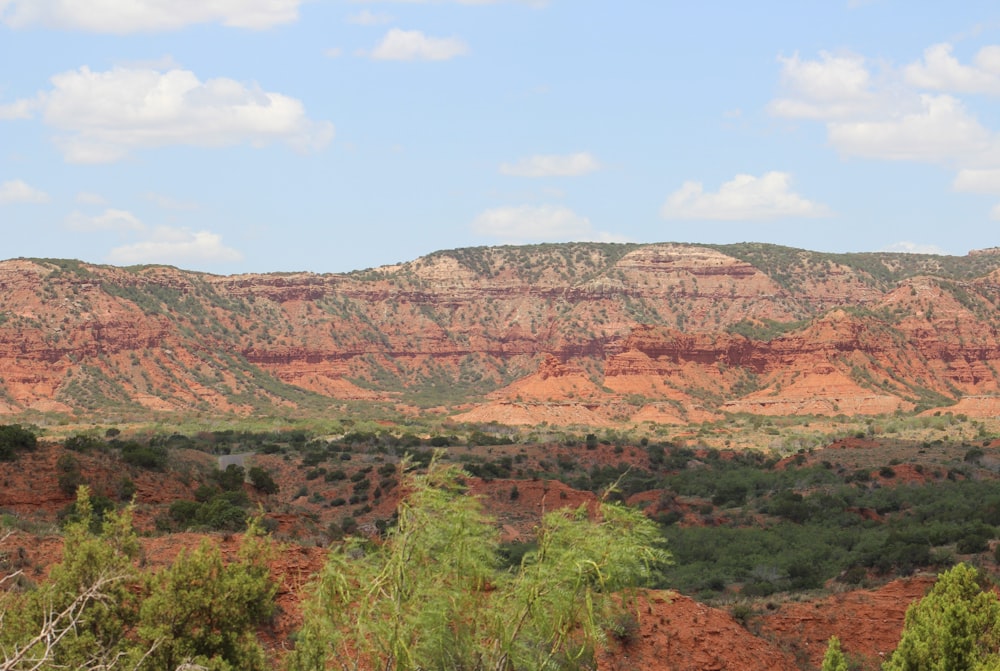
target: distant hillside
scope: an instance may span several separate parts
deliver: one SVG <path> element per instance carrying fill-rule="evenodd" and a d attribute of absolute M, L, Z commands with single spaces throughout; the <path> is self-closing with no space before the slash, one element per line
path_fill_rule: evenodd
<path fill-rule="evenodd" d="M 387 403 L 400 410 L 439 406 L 469 421 L 598 425 L 647 421 L 680 423 L 717 417 L 726 411 L 771 414 L 872 414 L 947 406 L 970 416 L 1000 414 L 1000 253 L 991 249 L 961 257 L 895 254 L 827 254 L 762 244 L 722 245 L 576 243 L 447 250 L 398 265 L 334 275 L 295 273 L 217 276 L 158 266 L 118 268 L 50 258 L 0 261 L 0 413 L 39 413 L 126 418 L 175 411 L 327 413 L 347 402 Z"/>

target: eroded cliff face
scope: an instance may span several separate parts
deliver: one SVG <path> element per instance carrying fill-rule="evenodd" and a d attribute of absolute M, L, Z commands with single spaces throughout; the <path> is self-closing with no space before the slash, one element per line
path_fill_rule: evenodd
<path fill-rule="evenodd" d="M 871 414 L 960 402 L 974 415 L 1000 393 L 1000 256 L 980 254 L 960 258 L 893 255 L 829 255 L 761 246 L 712 248 L 677 244 L 637 245 L 570 244 L 454 250 L 387 267 L 341 275 L 294 273 L 220 277 L 161 267 L 116 268 L 63 261 L 17 259 L 0 263 L 0 412 L 53 411 L 73 414 L 187 410 L 245 413 L 276 405 L 323 412 L 344 399 L 452 406 L 460 419 L 532 423 L 687 422 L 718 416 L 721 412 Z"/>

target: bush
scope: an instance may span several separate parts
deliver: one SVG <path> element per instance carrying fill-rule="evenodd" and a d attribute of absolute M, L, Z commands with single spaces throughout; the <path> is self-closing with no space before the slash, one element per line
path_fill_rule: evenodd
<path fill-rule="evenodd" d="M 213 473 L 213 477 L 222 489 L 226 491 L 234 491 L 242 489 L 246 476 L 246 472 L 243 467 L 233 464 L 229 464 L 225 470 L 217 470 Z"/>
<path fill-rule="evenodd" d="M 106 442 L 94 436 L 86 434 L 78 434 L 67 438 L 64 442 L 64 447 L 69 450 L 86 453 L 92 451 L 106 451 L 108 447 Z"/>
<path fill-rule="evenodd" d="M 976 530 L 957 541 L 956 545 L 956 551 L 960 554 L 974 554 L 986 551 L 988 548 L 988 542 L 990 538 L 990 533 L 980 530 Z"/>
<path fill-rule="evenodd" d="M 186 525 L 194 522 L 202 505 L 196 501 L 186 500 L 178 500 L 171 503 L 169 507 L 169 516 L 175 522 L 182 525 Z"/>
<path fill-rule="evenodd" d="M 149 470 L 154 470 L 161 471 L 165 468 L 168 456 L 167 449 L 161 446 L 145 446 L 133 441 L 129 441 L 121 444 L 121 454 L 123 461 L 131 465 Z"/>
<path fill-rule="evenodd" d="M 119 482 L 118 487 L 118 498 L 123 501 L 130 501 L 136 492 L 136 485 L 129 477 L 122 477 Z"/>
<path fill-rule="evenodd" d="M 34 433 L 18 424 L 12 425 L 0 425 L 0 461 L 12 461 L 16 459 L 18 452 L 33 451 L 37 448 L 37 438 Z"/>
<path fill-rule="evenodd" d="M 270 474 L 262 468 L 254 466 L 249 469 L 248 474 L 251 483 L 255 489 L 267 495 L 271 495 L 275 494 L 279 491 L 279 487 Z"/>

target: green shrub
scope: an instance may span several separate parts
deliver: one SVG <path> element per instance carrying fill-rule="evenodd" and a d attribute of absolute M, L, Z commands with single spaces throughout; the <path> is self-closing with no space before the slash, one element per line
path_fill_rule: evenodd
<path fill-rule="evenodd" d="M 37 447 L 37 438 L 34 433 L 18 424 L 12 425 L 0 425 L 0 461 L 12 461 L 16 459 L 19 452 L 34 451 Z"/>
<path fill-rule="evenodd" d="M 249 469 L 248 474 L 251 484 L 259 491 L 267 495 L 271 495 L 275 494 L 279 491 L 279 487 L 270 474 L 262 468 L 254 466 Z"/>
<path fill-rule="evenodd" d="M 64 442 L 64 448 L 78 452 L 105 451 L 109 448 L 106 442 L 92 435 L 86 434 L 78 434 L 67 438 Z"/>
<path fill-rule="evenodd" d="M 224 491 L 232 491 L 241 490 L 246 478 L 246 472 L 244 468 L 235 464 L 229 464 L 225 470 L 216 470 L 213 474 L 213 478 Z"/>
<path fill-rule="evenodd" d="M 161 471 L 165 468 L 168 457 L 167 448 L 160 446 L 142 445 L 134 441 L 129 441 L 120 444 L 122 460 L 131 465 L 144 469 Z"/>

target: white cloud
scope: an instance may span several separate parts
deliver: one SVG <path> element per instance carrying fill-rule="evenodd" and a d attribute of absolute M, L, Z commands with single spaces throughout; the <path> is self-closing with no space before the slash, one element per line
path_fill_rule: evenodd
<path fill-rule="evenodd" d="M 1000 204 L 996 204 L 991 210 L 990 217 L 993 220 L 1000 220 Z"/>
<path fill-rule="evenodd" d="M 105 205 L 107 201 L 104 197 L 99 194 L 88 192 L 79 192 L 76 196 L 76 202 L 87 205 Z"/>
<path fill-rule="evenodd" d="M 367 10 L 364 10 L 359 13 L 349 16 L 347 22 L 357 25 L 370 26 L 383 25 L 392 21 L 394 17 L 390 15 L 382 13 L 373 13 Z"/>
<path fill-rule="evenodd" d="M 790 190 L 790 174 L 779 172 L 769 172 L 760 177 L 742 174 L 721 185 L 718 192 L 705 192 L 701 183 L 692 181 L 685 182 L 682 187 L 670 195 L 661 210 L 661 215 L 667 219 L 732 220 L 766 220 L 787 217 L 822 217 L 831 214 L 826 206 L 812 202 Z"/>
<path fill-rule="evenodd" d="M 901 241 L 885 247 L 882 251 L 887 252 L 917 254 L 945 255 L 948 253 L 936 245 L 924 244 L 920 244 L 907 241 Z"/>
<path fill-rule="evenodd" d="M 158 227 L 153 233 L 151 239 L 114 248 L 108 255 L 108 260 L 112 263 L 123 265 L 147 263 L 159 263 L 177 265 L 192 263 L 220 263 L 241 261 L 243 256 L 239 251 L 225 246 L 220 235 L 207 231 L 194 232 L 187 229 L 167 227 Z"/>
<path fill-rule="evenodd" d="M 978 156 L 987 156 L 996 146 L 995 135 L 980 125 L 978 121 L 969 115 L 961 101 L 951 96 L 926 94 L 921 97 L 922 110 L 888 119 L 841 122 L 831 122 L 828 126 L 829 137 L 832 144 L 840 150 L 853 155 L 894 160 L 911 160 L 933 162 L 946 162 L 962 158 L 973 160 Z"/>
<path fill-rule="evenodd" d="M 996 193 L 1000 193 L 1000 169 L 963 169 L 958 172 L 953 183 L 953 188 L 957 191 L 992 194 Z"/>
<path fill-rule="evenodd" d="M 464 42 L 456 38 L 441 38 L 429 37 L 420 31 L 408 31 L 395 28 L 390 30 L 372 52 L 371 57 L 377 60 L 387 60 L 410 61 L 418 60 L 435 61 L 443 61 L 468 53 L 468 47 Z"/>
<path fill-rule="evenodd" d="M 956 92 L 1000 94 L 1000 46 L 993 45 L 985 47 L 978 52 L 975 58 L 975 66 L 963 65 L 952 55 L 952 45 L 945 43 L 932 45 L 925 50 L 923 60 L 909 65 L 904 69 L 904 76 L 908 83 L 919 88 Z"/>
<path fill-rule="evenodd" d="M 0 205 L 18 203 L 30 203 L 35 204 L 48 202 L 49 198 L 48 194 L 27 184 L 21 180 L 14 180 L 0 183 Z"/>
<path fill-rule="evenodd" d="M 987 46 L 977 53 L 974 66 L 962 65 L 952 54 L 952 47 L 947 43 L 930 46 L 919 61 L 900 68 L 880 62 L 877 77 L 872 65 L 861 56 L 821 53 L 817 61 L 802 60 L 797 56 L 779 59 L 782 64 L 782 94 L 768 105 L 771 112 L 779 117 L 814 119 L 825 123 L 830 145 L 843 154 L 869 158 L 937 163 L 963 168 L 987 168 L 1000 166 L 1000 135 L 981 124 L 957 93 L 1000 93 L 1000 46 Z M 956 96 L 940 92 L 953 91 Z"/>
<path fill-rule="evenodd" d="M 143 231 L 147 228 L 135 215 L 128 211 L 119 209 L 110 208 L 97 215 L 86 215 L 78 211 L 73 212 L 66 220 L 67 227 L 71 230 L 81 232 L 93 232 L 114 231 L 118 232 Z"/>
<path fill-rule="evenodd" d="M 20 100 L 13 103 L 0 105 L 0 120 L 29 119 L 32 115 L 34 107 L 33 101 L 27 100 Z"/>
<path fill-rule="evenodd" d="M 343 49 L 339 47 L 331 47 L 323 50 L 323 54 L 328 58 L 334 59 L 340 57 L 343 53 Z"/>
<path fill-rule="evenodd" d="M 120 160 L 136 149 L 175 145 L 218 147 L 245 143 L 261 146 L 273 141 L 283 141 L 301 150 L 323 147 L 333 137 L 333 126 L 327 122 L 313 122 L 307 117 L 300 101 L 278 93 L 265 92 L 255 85 L 248 86 L 231 79 L 221 78 L 200 81 L 193 72 L 177 69 L 162 72 L 151 69 L 116 68 L 102 73 L 83 68 L 52 76 L 52 89 L 38 94 L 29 104 L 42 114 L 45 123 L 64 132 L 55 141 L 68 161 L 78 163 L 102 163 Z"/>
<path fill-rule="evenodd" d="M 568 155 L 537 155 L 522 159 L 513 164 L 505 163 L 500 166 L 500 173 L 507 175 L 525 177 L 580 176 L 600 169 L 600 164 L 594 156 L 586 152 L 580 152 Z"/>
<path fill-rule="evenodd" d="M 252 29 L 266 29 L 277 25 L 296 21 L 301 0 L 104 0 L 94 1 L 72 0 L 0 0 L 0 21 L 12 28 L 24 28 L 36 25 L 60 29 L 119 34 L 176 30 L 193 24 L 218 23 L 232 27 Z"/>
<path fill-rule="evenodd" d="M 588 218 L 578 215 L 567 207 L 550 205 L 526 206 L 502 207 L 488 210 L 477 216 L 472 225 L 472 231 L 480 235 L 512 241 L 622 241 L 622 238 L 607 233 L 595 232 Z"/>
<path fill-rule="evenodd" d="M 819 61 L 802 61 L 797 54 L 789 58 L 778 57 L 782 67 L 781 79 L 788 96 L 771 102 L 770 109 L 772 113 L 782 117 L 795 118 L 827 119 L 852 117 L 878 104 L 878 99 L 872 90 L 872 79 L 864 58 L 855 54 L 835 55 L 825 52 L 821 52 Z"/>

